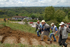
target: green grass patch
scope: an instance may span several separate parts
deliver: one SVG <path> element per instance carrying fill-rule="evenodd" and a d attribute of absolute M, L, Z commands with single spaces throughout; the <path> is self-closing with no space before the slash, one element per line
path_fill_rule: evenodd
<path fill-rule="evenodd" d="M 29 22 L 37 22 L 37 20 L 29 20 Z"/>
<path fill-rule="evenodd" d="M 67 35 L 70 36 L 70 33 Z"/>
<path fill-rule="evenodd" d="M 26 32 L 35 33 L 36 33 L 35 30 L 35 28 L 31 27 L 31 26 L 26 24 L 22 25 L 17 23 L 10 23 L 8 22 L 4 24 L 7 24 L 5 25 L 15 30 L 18 30 Z"/>
<path fill-rule="evenodd" d="M 16 21 L 12 20 L 8 20 L 11 22 L 21 22 L 16 20 L 14 20 Z"/>
<path fill-rule="evenodd" d="M 49 45 L 46 44 L 45 46 L 41 45 L 24 45 L 20 43 L 16 44 L 1 44 L 0 42 L 0 47 L 55 47 L 57 46 L 53 44 Z M 57 47 L 60 47 L 58 44 Z"/>

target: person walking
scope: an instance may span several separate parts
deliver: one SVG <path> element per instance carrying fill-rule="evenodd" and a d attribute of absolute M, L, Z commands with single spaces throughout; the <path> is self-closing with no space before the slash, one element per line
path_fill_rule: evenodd
<path fill-rule="evenodd" d="M 36 26 L 37 36 L 40 37 L 42 25 L 39 21 L 38 19 Z"/>
<path fill-rule="evenodd" d="M 51 39 L 52 35 L 54 39 L 54 42 L 56 42 L 55 34 L 56 35 L 58 31 L 57 32 L 57 27 L 53 24 L 55 23 L 51 23 L 51 28 L 49 29 L 53 31 L 52 32 L 50 35 L 50 43 L 52 43 L 52 37 Z"/>
<path fill-rule="evenodd" d="M 6 18 L 4 18 L 4 22 L 6 22 Z"/>
<path fill-rule="evenodd" d="M 46 35 L 48 37 L 48 41 L 49 39 L 50 27 L 45 21 L 45 20 L 40 21 L 42 22 L 42 29 L 41 36 L 41 40 L 39 41 L 43 41 L 43 36 Z"/>
<path fill-rule="evenodd" d="M 64 22 L 62 22 L 58 25 L 60 25 L 58 33 L 60 34 L 58 34 L 59 36 L 59 45 L 63 47 L 63 46 L 67 47 L 67 44 L 65 43 L 68 37 L 68 33 L 70 33 L 70 29 L 68 25 L 66 26 L 68 27 L 66 27 Z"/>

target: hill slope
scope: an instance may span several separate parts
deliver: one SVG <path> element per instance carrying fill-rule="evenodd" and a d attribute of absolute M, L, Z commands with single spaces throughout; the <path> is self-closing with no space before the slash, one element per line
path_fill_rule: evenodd
<path fill-rule="evenodd" d="M 12 30 L 11 28 L 6 26 L 7 27 L 0 28 L 0 42 L 7 44 L 6 43 L 12 44 L 15 43 L 15 44 L 20 43 L 27 45 L 36 45 L 34 46 L 39 45 L 41 45 L 46 46 L 46 45 L 50 47 L 51 47 L 50 43 L 46 40 L 48 39 L 45 35 L 44 37 L 44 41 L 40 41 L 41 38 L 39 37 L 37 37 L 37 35 L 30 33 L 27 32 L 27 33 L 16 30 Z M 58 47 L 58 43 L 57 42 L 53 42 L 52 46 L 53 45 L 57 45 Z M 68 47 L 70 46 L 69 44 L 70 40 L 70 38 L 68 38 L 67 43 L 68 43 Z M 58 42 L 58 38 L 56 36 L 57 40 Z"/>

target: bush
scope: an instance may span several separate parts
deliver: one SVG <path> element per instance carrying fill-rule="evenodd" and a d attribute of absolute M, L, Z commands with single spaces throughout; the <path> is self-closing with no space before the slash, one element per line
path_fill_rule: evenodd
<path fill-rule="evenodd" d="M 25 24 L 29 25 L 28 24 L 28 23 L 27 19 L 25 19 L 22 21 L 26 23 Z"/>
<path fill-rule="evenodd" d="M 9 21 L 20 21 L 22 20 L 18 20 L 13 19 L 11 20 Z"/>
<path fill-rule="evenodd" d="M 17 20 L 20 21 L 22 20 Z"/>
<path fill-rule="evenodd" d="M 63 20 L 63 22 L 68 23 L 69 21 L 68 16 L 66 16 Z"/>
<path fill-rule="evenodd" d="M 59 22 L 58 22 L 55 20 L 51 20 L 47 22 L 50 26 L 52 22 L 53 23 L 58 27 L 59 27 Z"/>
<path fill-rule="evenodd" d="M 4 26 L 6 26 L 6 23 L 4 22 L 1 24 Z"/>
<path fill-rule="evenodd" d="M 28 22 L 37 22 L 37 20 L 31 20 Z"/>

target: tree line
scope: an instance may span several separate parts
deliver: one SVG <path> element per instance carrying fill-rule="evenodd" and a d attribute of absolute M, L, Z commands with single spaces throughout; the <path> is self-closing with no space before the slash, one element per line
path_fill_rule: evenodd
<path fill-rule="evenodd" d="M 7 8 L 3 7 L 5 8 L 0 8 L 0 18 L 10 18 L 17 15 L 19 16 L 23 16 L 32 17 L 34 20 L 34 18 L 38 18 L 40 20 L 45 19 L 45 20 L 49 22 L 47 23 L 53 22 L 58 23 L 62 21 L 67 22 L 69 22 L 70 20 L 70 7 L 55 7 L 49 6 L 51 7 L 5 7 Z"/>

